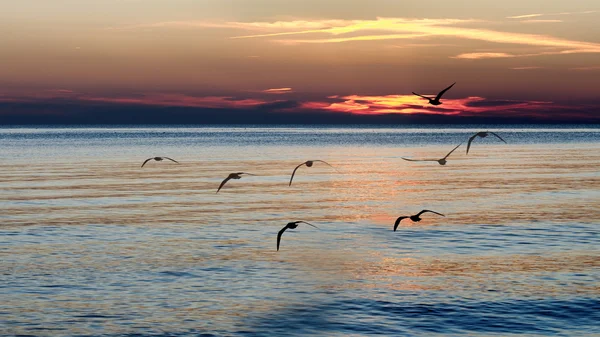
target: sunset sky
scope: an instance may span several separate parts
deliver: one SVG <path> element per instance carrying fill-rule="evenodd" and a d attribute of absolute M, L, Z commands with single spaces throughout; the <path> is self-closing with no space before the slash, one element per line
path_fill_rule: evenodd
<path fill-rule="evenodd" d="M 473 1 L 466 3 L 442 0 L 401 1 L 395 0 L 58 0 L 0 0 L 0 124 L 29 117 L 61 115 L 81 105 L 80 114 L 90 113 L 90 106 L 133 108 L 143 124 L 143 108 L 198 108 L 198 114 L 223 110 L 253 113 L 259 111 L 278 113 L 415 114 L 492 117 L 530 117 L 536 120 L 600 121 L 600 2 L 593 0 L 554 1 L 536 0 Z M 434 108 L 410 92 L 433 95 L 454 82 L 458 83 L 442 98 L 443 105 Z"/>

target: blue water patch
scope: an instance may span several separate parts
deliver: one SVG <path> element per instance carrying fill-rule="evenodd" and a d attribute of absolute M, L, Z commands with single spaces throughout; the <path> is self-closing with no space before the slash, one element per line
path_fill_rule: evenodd
<path fill-rule="evenodd" d="M 595 298 L 549 299 L 507 299 L 500 301 L 459 300 L 451 302 L 427 303 L 404 301 L 400 299 L 396 301 L 386 301 L 366 299 L 361 298 L 319 303 L 313 303 L 309 305 L 287 307 L 263 316 L 250 318 L 247 323 L 252 327 L 247 334 L 261 336 L 294 336 L 309 335 L 314 336 L 335 334 L 344 335 L 384 336 L 442 334 L 468 334 L 483 335 L 500 334 L 504 335 L 535 334 L 554 335 L 568 332 L 572 334 L 578 332 L 583 334 L 600 333 L 600 300 Z"/>

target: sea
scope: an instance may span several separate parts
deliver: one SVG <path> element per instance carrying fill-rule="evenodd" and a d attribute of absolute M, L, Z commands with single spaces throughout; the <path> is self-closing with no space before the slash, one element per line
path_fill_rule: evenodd
<path fill-rule="evenodd" d="M 0 336 L 526 336 L 600 336 L 600 125 L 311 126 L 285 125 L 277 126 L 220 126 L 0 127 Z M 277 233 L 289 222 L 303 220 L 319 228 L 302 224 L 283 233 L 279 252 L 276 247 Z M 444 214 L 424 213 L 419 223 L 405 219 L 393 230 L 397 217 L 413 215 L 425 209 Z M 478 131 L 490 131 L 500 135 L 474 139 L 467 155 L 467 140 Z M 232 172 L 254 173 L 230 181 L 216 194 L 218 186 Z M 439 159 L 460 144 L 443 166 L 434 161 L 408 161 L 401 159 Z M 298 168 L 290 187 L 290 177 L 295 167 L 309 160 L 325 160 Z M 154 156 L 166 156 L 179 162 L 150 160 L 142 169 L 141 163 Z"/>

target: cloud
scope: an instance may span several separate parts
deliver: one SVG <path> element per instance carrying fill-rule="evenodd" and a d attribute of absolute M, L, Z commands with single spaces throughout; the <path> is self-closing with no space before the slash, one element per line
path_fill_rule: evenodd
<path fill-rule="evenodd" d="M 573 40 L 546 35 L 511 32 L 472 27 L 487 21 L 472 19 L 391 18 L 380 17 L 369 20 L 340 20 L 334 19 L 242 22 L 236 21 L 211 22 L 197 21 L 170 21 L 121 27 L 121 29 L 160 28 L 176 28 L 180 29 L 197 28 L 214 28 L 240 30 L 247 33 L 232 36 L 231 39 L 268 39 L 273 42 L 287 45 L 300 44 L 317 44 L 359 42 L 387 40 L 415 40 L 431 38 L 448 38 L 483 41 L 503 45 L 512 44 L 539 47 L 541 52 L 521 55 L 514 55 L 501 51 L 490 53 L 464 53 L 453 57 L 460 59 L 478 59 L 504 57 L 514 57 L 584 53 L 600 53 L 600 43 Z M 547 14 L 538 13 L 512 16 L 508 18 L 518 19 L 525 23 L 561 22 L 556 19 L 532 19 L 545 16 L 595 13 L 596 11 Z"/>
<path fill-rule="evenodd" d="M 488 52 L 466 53 L 460 54 L 450 58 L 465 59 L 480 59 L 503 58 L 530 57 L 538 56 L 551 55 L 561 55 L 581 53 L 597 53 L 596 49 L 582 49 L 578 50 L 568 50 L 554 51 L 534 53 L 524 54 L 512 54 L 501 52 Z"/>
<path fill-rule="evenodd" d="M 508 69 L 515 70 L 530 70 L 543 69 L 543 67 L 535 66 L 526 66 L 522 67 L 513 67 Z"/>
<path fill-rule="evenodd" d="M 338 35 L 364 31 L 401 32 L 405 34 L 395 34 L 401 36 L 409 34 L 424 34 L 431 35 L 427 32 L 419 32 L 417 28 L 435 27 L 480 22 L 479 20 L 445 19 L 420 19 L 398 18 L 378 18 L 374 20 L 337 20 L 336 24 L 328 28 L 289 31 L 285 32 L 277 32 L 261 34 L 234 36 L 232 39 L 240 39 L 255 38 L 272 37 L 294 35 L 301 35 L 313 33 L 327 33 L 333 35 Z M 253 25 L 260 27 L 271 27 L 272 25 L 267 22 L 258 22 Z"/>
<path fill-rule="evenodd" d="M 47 89 L 46 92 L 51 92 L 61 94 L 72 94 L 76 93 L 75 91 L 67 89 Z"/>
<path fill-rule="evenodd" d="M 21 102 L 44 101 L 51 101 L 59 99 L 67 99 L 78 102 L 105 103 L 110 103 L 128 105 L 141 105 L 171 107 L 190 107 L 213 108 L 229 108 L 229 109 L 257 107 L 267 103 L 272 103 L 278 101 L 271 101 L 255 98 L 239 98 L 227 96 L 194 96 L 176 93 L 146 93 L 134 95 L 122 96 L 110 96 L 94 95 L 83 93 L 78 93 L 68 90 L 56 90 L 52 89 L 34 93 L 30 93 L 23 95 L 17 95 L 10 97 L 11 101 Z"/>
<path fill-rule="evenodd" d="M 520 21 L 523 23 L 559 23 L 563 22 L 563 20 L 553 19 L 535 19 L 531 20 L 526 20 Z"/>
<path fill-rule="evenodd" d="M 193 29 L 196 28 L 218 28 L 237 29 L 255 31 L 274 30 L 296 30 L 300 29 L 304 30 L 309 29 L 313 30 L 326 29 L 331 27 L 340 26 L 353 22 L 358 22 L 351 20 L 321 20 L 315 21 L 303 20 L 264 22 L 238 22 L 232 21 L 218 22 L 197 21 L 193 20 L 187 21 L 165 21 L 153 23 L 129 25 L 118 27 L 111 27 L 108 29 L 118 29 L 125 30 L 151 28 Z"/>
<path fill-rule="evenodd" d="M 472 117 L 517 118 L 532 118 L 542 120 L 557 118 L 567 119 L 571 118 L 594 119 L 598 120 L 591 111 L 596 111 L 600 106 L 597 104 L 576 106 L 560 104 L 546 101 L 498 100 L 489 100 L 483 97 L 471 97 L 443 100 L 443 105 L 434 107 L 429 105 L 418 97 L 409 95 L 364 96 L 360 95 L 348 95 L 340 97 L 329 97 L 330 102 L 306 102 L 302 106 L 306 108 L 323 110 L 333 112 L 343 112 L 358 115 L 388 115 L 392 114 L 409 115 L 422 115 L 456 117 Z"/>
<path fill-rule="evenodd" d="M 589 10 L 591 11 L 570 12 L 551 13 L 543 14 L 542 13 L 530 14 L 521 15 L 505 17 L 508 19 L 526 19 L 535 17 L 550 16 L 559 16 L 568 15 L 585 14 L 589 14 L 596 13 L 599 11 L 593 10 Z"/>
<path fill-rule="evenodd" d="M 79 100 L 93 102 L 128 104 L 145 105 L 172 107 L 191 107 L 214 108 L 246 108 L 259 106 L 266 103 L 264 100 L 251 98 L 237 98 L 225 96 L 192 96 L 181 94 L 159 93 L 143 94 L 138 97 L 102 97 L 83 95 L 78 97 Z"/>
<path fill-rule="evenodd" d="M 420 37 L 427 37 L 427 34 L 388 34 L 386 35 L 370 35 L 364 36 L 344 37 L 340 38 L 318 39 L 304 39 L 276 40 L 276 41 L 283 44 L 299 44 L 322 43 L 337 43 L 355 41 L 375 41 L 379 40 L 400 39 L 412 39 Z"/>
<path fill-rule="evenodd" d="M 457 44 L 443 43 L 405 43 L 407 44 L 397 45 L 392 45 L 388 47 L 397 48 L 411 48 L 428 47 L 432 47 L 453 46 L 453 47 L 457 46 Z"/>
<path fill-rule="evenodd" d="M 481 97 L 470 97 L 459 99 L 445 99 L 442 106 L 433 107 L 428 105 L 427 101 L 415 95 L 394 95 L 376 96 L 354 95 L 348 95 L 346 96 L 333 96 L 327 97 L 334 101 L 328 104 L 322 101 L 320 105 L 312 101 L 308 106 L 325 110 L 364 114 L 385 114 L 389 113 L 410 114 L 418 113 L 425 114 L 456 115 L 470 108 L 470 103 L 486 100 Z M 430 95 L 435 97 L 435 94 Z"/>
<path fill-rule="evenodd" d="M 505 18 L 512 19 L 521 19 L 526 18 L 539 17 L 545 15 L 543 14 L 528 14 L 524 15 L 514 16 L 507 17 Z"/>
<path fill-rule="evenodd" d="M 283 88 L 275 88 L 263 90 L 260 92 L 271 94 L 284 94 L 293 92 L 292 89 L 293 88 L 285 87 Z"/>
<path fill-rule="evenodd" d="M 600 121 L 597 112 L 600 108 L 600 102 L 569 104 L 562 104 L 545 101 L 504 100 L 498 99 L 492 100 L 476 96 L 443 99 L 443 104 L 439 106 L 431 106 L 423 99 L 414 95 L 366 95 L 356 94 L 327 96 L 320 99 L 272 100 L 250 97 L 210 96 L 195 96 L 173 93 L 151 93 L 117 96 L 109 96 L 74 93 L 67 96 L 55 90 L 49 90 L 28 95 L 14 96 L 0 93 L 0 124 L 42 121 L 50 123 L 68 122 L 113 123 L 117 122 L 158 123 L 221 121 L 235 117 L 237 121 L 243 120 L 248 122 L 259 120 L 270 122 L 278 121 L 289 122 L 292 114 L 295 121 L 330 121 L 333 116 L 357 116 L 418 116 L 430 118 L 445 118 L 463 117 L 474 118 L 495 118 L 505 120 L 513 118 L 531 118 L 542 121 L 552 120 L 577 121 Z M 30 116 L 37 116 L 35 120 L 29 120 Z M 388 121 L 398 119 L 382 119 Z"/>
<path fill-rule="evenodd" d="M 268 22 L 253 22 L 251 27 L 261 27 L 265 29 L 276 31 L 258 34 L 232 36 L 232 39 L 276 38 L 276 42 L 287 44 L 316 43 L 337 43 L 355 41 L 367 41 L 401 39 L 414 39 L 436 37 L 442 37 L 484 41 L 501 44 L 523 45 L 556 49 L 548 53 L 560 54 L 577 53 L 600 53 L 600 43 L 572 40 L 545 35 L 509 32 L 486 29 L 460 27 L 464 25 L 482 22 L 475 20 L 441 19 L 378 18 L 374 20 L 355 20 L 349 21 L 339 20 L 334 23 L 338 26 L 326 28 L 289 31 L 277 31 L 274 27 L 278 26 Z M 463 57 L 456 58 L 485 58 L 493 54 L 487 53 L 465 53 Z M 511 55 L 506 53 L 499 52 L 494 54 L 499 57 L 535 56 L 544 54 Z M 287 24 L 279 22 L 279 26 L 288 27 L 299 26 L 292 21 Z M 327 38 L 317 37 L 324 34 L 336 36 Z M 293 36 L 306 35 L 307 38 L 298 39 Z M 313 26 L 326 26 L 316 21 Z M 531 13 L 528 17 L 535 16 Z"/>
<path fill-rule="evenodd" d="M 509 58 L 516 57 L 515 55 L 501 52 L 478 52 L 476 53 L 464 53 L 453 57 L 453 58 L 462 59 L 477 59 L 498 58 Z"/>
<path fill-rule="evenodd" d="M 588 67 L 578 67 L 570 68 L 570 70 L 579 71 L 593 71 L 600 70 L 600 66 L 592 66 Z"/>

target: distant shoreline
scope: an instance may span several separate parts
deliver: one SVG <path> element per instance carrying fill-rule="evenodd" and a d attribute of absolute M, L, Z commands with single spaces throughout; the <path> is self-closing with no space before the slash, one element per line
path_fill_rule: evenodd
<path fill-rule="evenodd" d="M 499 128 L 526 127 L 524 128 L 543 126 L 547 128 L 562 128 L 567 126 L 571 128 L 600 128 L 600 122 L 506 122 L 490 121 L 490 122 L 434 123 L 334 123 L 202 123 L 133 123 L 104 123 L 100 124 L 88 123 L 26 123 L 4 124 L 0 123 L 0 128 L 133 128 L 205 128 L 231 127 L 240 128 L 335 128 L 339 127 L 356 128 L 410 128 L 430 127 L 449 128 L 476 127 L 491 128 L 489 127 Z"/>

